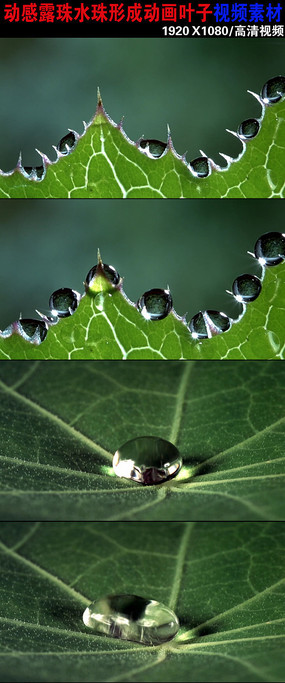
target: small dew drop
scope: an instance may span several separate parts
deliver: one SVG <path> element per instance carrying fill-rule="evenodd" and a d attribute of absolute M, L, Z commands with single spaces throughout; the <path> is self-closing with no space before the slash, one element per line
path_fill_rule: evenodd
<path fill-rule="evenodd" d="M 208 158 L 204 156 L 201 156 L 191 161 L 189 165 L 191 168 L 195 176 L 201 178 L 206 177 L 210 175 L 210 166 Z"/>
<path fill-rule="evenodd" d="M 139 147 L 145 151 L 148 152 L 148 155 L 154 158 L 158 158 L 162 155 L 165 150 L 167 146 L 167 144 L 163 142 L 153 139 L 151 139 L 147 140 L 143 139 L 139 141 Z"/>
<path fill-rule="evenodd" d="M 131 440 L 122 445 L 116 452 L 113 458 L 113 467 L 117 476 L 133 480 L 144 485 L 153 485 L 160 484 L 176 476 L 182 465 L 182 459 L 178 450 L 171 442 L 157 437 L 147 436 L 143 436 Z"/>
<path fill-rule="evenodd" d="M 64 318 L 69 316 L 73 314 L 77 308 L 79 304 L 81 296 L 78 292 L 69 288 L 60 288 L 54 292 L 50 297 L 49 302 L 49 307 L 53 316 L 56 316 L 60 318 Z"/>
<path fill-rule="evenodd" d="M 172 309 L 173 303 L 172 297 L 170 291 L 162 289 L 154 288 L 144 293 L 137 302 L 137 306 L 142 316 L 147 320 L 160 320 L 168 316 Z"/>
<path fill-rule="evenodd" d="M 108 595 L 96 601 L 86 608 L 83 614 L 83 621 L 85 625 L 91 629 L 115 638 L 138 642 L 147 645 L 158 645 L 174 638 L 179 629 L 179 622 L 177 617 L 172 610 L 160 602 L 153 600 L 148 600 L 137 595 L 125 594 L 120 594 L 116 595 Z"/>
<path fill-rule="evenodd" d="M 241 123 L 237 131 L 238 134 L 241 138 L 246 140 L 254 138 L 258 133 L 260 128 L 260 124 L 257 120 L 253 118 L 249 118 Z"/>
<path fill-rule="evenodd" d="M 70 151 L 72 151 L 75 146 L 76 140 L 74 133 L 71 131 L 63 137 L 59 142 L 57 146 L 58 151 L 62 154 L 66 155 L 70 153 Z"/>
<path fill-rule="evenodd" d="M 255 257 L 258 259 L 259 263 L 263 266 L 275 266 L 280 264 L 285 258 L 285 234 L 277 232 L 268 232 L 261 236 L 257 241 L 254 248 Z"/>
<path fill-rule="evenodd" d="M 261 97 L 266 104 L 274 104 L 278 102 L 281 98 L 285 96 L 285 76 L 278 76 L 268 80 L 263 87 L 261 91 Z"/>
<path fill-rule="evenodd" d="M 23 167 L 25 174 L 30 178 L 28 179 L 40 180 L 43 178 L 44 174 L 44 169 L 43 165 L 34 167 L 29 166 L 25 166 Z"/>
<path fill-rule="evenodd" d="M 258 297 L 261 292 L 262 287 L 261 282 L 259 278 L 253 275 L 249 274 L 242 274 L 235 279 L 232 286 L 232 290 L 235 297 L 238 302 L 246 304 L 253 301 Z"/>
<path fill-rule="evenodd" d="M 48 328 L 48 324 L 42 320 L 26 319 L 19 319 L 15 324 L 15 331 L 19 334 L 26 340 L 38 345 L 44 341 L 47 335 Z"/>

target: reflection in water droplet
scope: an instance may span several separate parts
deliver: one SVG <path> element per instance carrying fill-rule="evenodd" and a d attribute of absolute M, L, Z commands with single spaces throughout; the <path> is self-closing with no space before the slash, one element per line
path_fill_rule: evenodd
<path fill-rule="evenodd" d="M 154 158 L 158 158 L 162 155 L 165 150 L 167 146 L 167 144 L 158 140 L 151 139 L 147 140 L 143 139 L 139 141 L 139 147 L 150 154 L 148 155 Z"/>
<path fill-rule="evenodd" d="M 250 274 L 242 274 L 235 279 L 232 286 L 232 290 L 234 295 L 236 299 L 239 303 L 248 303 L 254 301 L 259 295 L 261 291 L 262 287 L 261 283 L 258 277 Z"/>
<path fill-rule="evenodd" d="M 204 156 L 201 156 L 191 161 L 189 165 L 191 168 L 194 174 L 198 177 L 207 177 L 210 173 L 210 166 L 208 158 Z"/>
<path fill-rule="evenodd" d="M 98 273 L 103 274 L 111 284 L 115 285 L 119 284 L 120 280 L 120 275 L 115 269 L 115 268 L 109 265 L 101 263 L 91 268 L 86 277 L 86 285 L 89 286 L 95 278 Z"/>
<path fill-rule="evenodd" d="M 207 310 L 204 314 L 207 323 L 210 329 L 212 336 L 225 332 L 229 330 L 231 326 L 231 322 L 229 318 L 225 313 L 217 311 L 211 310 Z"/>
<path fill-rule="evenodd" d="M 44 175 L 44 169 L 43 165 L 35 167 L 25 166 L 23 168 L 27 176 L 31 179 L 38 180 L 36 179 L 41 180 Z"/>
<path fill-rule="evenodd" d="M 274 104 L 278 102 L 285 94 L 285 76 L 278 76 L 268 80 L 263 87 L 261 93 L 262 98 L 266 104 Z"/>
<path fill-rule="evenodd" d="M 50 297 L 49 302 L 49 306 L 51 310 L 52 315 L 60 318 L 64 318 L 72 315 L 77 308 L 81 297 L 79 293 L 69 288 L 60 288 L 54 292 Z"/>
<path fill-rule="evenodd" d="M 137 302 L 137 306 L 140 312 L 145 319 L 150 320 L 160 320 L 166 317 L 172 311 L 173 302 L 171 294 L 169 290 L 154 288 L 144 293 Z"/>
<path fill-rule="evenodd" d="M 163 604 L 154 600 L 148 600 L 139 596 L 128 594 L 119 594 L 117 595 L 108 595 L 96 601 L 86 608 L 83 614 L 83 621 L 86 626 L 96 631 L 110 636 L 116 638 L 138 642 L 147 645 L 158 645 L 173 639 L 179 629 L 179 622 L 177 617 L 173 611 Z"/>
<path fill-rule="evenodd" d="M 222 312 L 211 310 L 206 310 L 198 313 L 192 318 L 189 324 L 189 329 L 193 338 L 196 339 L 204 339 L 213 337 L 229 330 L 231 326 L 231 321 L 227 315 Z"/>
<path fill-rule="evenodd" d="M 193 338 L 196 339 L 203 339 L 208 338 L 208 334 L 206 324 L 204 320 L 204 317 L 202 312 L 200 312 L 191 318 L 189 325 L 189 329 Z"/>
<path fill-rule="evenodd" d="M 240 137 L 244 139 L 250 139 L 255 137 L 258 133 L 260 128 L 259 122 L 255 119 L 253 117 L 242 122 L 239 127 L 237 132 Z"/>
<path fill-rule="evenodd" d="M 144 485 L 153 485 L 160 484 L 176 476 L 182 465 L 182 459 L 177 448 L 170 442 L 157 437 L 145 436 L 133 439 L 122 445 L 116 452 L 113 459 L 113 467 L 116 474 L 120 477 L 131 479 Z"/>
<path fill-rule="evenodd" d="M 257 241 L 255 245 L 254 250 L 255 255 L 259 262 L 263 266 L 275 266 L 280 264 L 285 258 L 285 234 L 277 232 L 268 232 L 261 236 Z"/>
<path fill-rule="evenodd" d="M 70 151 L 72 151 L 75 145 L 76 139 L 74 133 L 71 131 L 63 137 L 59 142 L 57 146 L 57 148 L 61 154 L 65 154 L 63 155 L 69 154 Z"/>
<path fill-rule="evenodd" d="M 22 336 L 26 340 L 38 345 L 44 341 L 47 335 L 48 327 L 47 323 L 43 320 L 25 319 L 19 319 L 15 324 L 15 331 Z"/>

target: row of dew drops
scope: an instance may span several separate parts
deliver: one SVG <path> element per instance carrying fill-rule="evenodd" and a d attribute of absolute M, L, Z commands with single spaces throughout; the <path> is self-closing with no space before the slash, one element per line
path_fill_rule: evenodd
<path fill-rule="evenodd" d="M 232 291 L 227 290 L 242 307 L 242 311 L 237 319 L 233 319 L 224 313 L 216 310 L 209 310 L 201 311 L 194 315 L 187 326 L 194 340 L 204 340 L 228 331 L 234 323 L 238 322 L 245 313 L 247 305 L 257 299 L 261 292 L 263 279 L 266 266 L 277 266 L 285 260 L 285 234 L 278 232 L 268 232 L 261 236 L 257 241 L 254 248 L 254 253 L 249 252 L 258 262 L 262 269 L 261 279 L 253 274 L 245 273 L 237 277 L 232 284 Z M 62 287 L 51 294 L 49 301 L 50 314 L 47 316 L 37 311 L 42 320 L 20 318 L 8 326 L 4 331 L 0 332 L 0 337 L 6 338 L 15 333 L 37 346 L 45 340 L 49 327 L 58 323 L 61 319 L 71 316 L 76 310 L 83 295 L 70 288 Z M 145 292 L 136 303 L 136 308 L 147 321 L 158 321 L 164 319 L 173 311 L 177 318 L 185 322 L 185 318 L 179 318 L 173 308 L 173 301 L 171 293 L 168 289 L 153 288 Z M 98 280 L 103 277 L 104 281 L 108 283 L 109 290 L 116 289 L 122 289 L 122 280 L 118 272 L 112 266 L 102 263 L 99 254 L 98 265 L 92 267 L 86 276 L 85 287 L 86 293 L 95 294 L 101 292 L 97 284 Z"/>
<path fill-rule="evenodd" d="M 281 76 L 277 76 L 268 80 L 262 88 L 259 96 L 251 92 L 260 102 L 262 106 L 267 105 L 271 106 L 280 101 L 285 95 L 285 77 Z M 227 131 L 233 134 L 241 141 L 243 145 L 248 141 L 256 137 L 259 132 L 261 125 L 261 119 L 249 118 L 242 122 L 238 127 L 237 132 Z M 195 177 L 200 178 L 206 177 L 210 175 L 213 169 L 219 169 L 219 167 L 201 151 L 201 156 L 194 159 L 188 164 L 188 168 Z M 167 143 L 153 139 L 146 139 L 140 138 L 137 143 L 138 149 L 153 159 L 159 159 L 165 152 L 167 147 Z M 54 148 L 57 154 L 58 159 L 71 153 L 75 148 L 80 137 L 75 131 L 70 130 L 60 141 Z M 45 173 L 45 165 L 35 166 L 22 166 L 20 162 L 20 168 L 23 175 L 31 180 L 39 181 L 43 180 Z M 227 163 L 232 161 L 226 154 L 220 154 L 226 159 Z M 47 159 L 44 154 L 43 156 L 47 162 Z"/>

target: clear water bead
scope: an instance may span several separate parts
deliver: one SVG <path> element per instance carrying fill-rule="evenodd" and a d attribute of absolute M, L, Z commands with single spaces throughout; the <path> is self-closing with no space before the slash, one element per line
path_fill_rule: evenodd
<path fill-rule="evenodd" d="M 116 452 L 113 458 L 113 467 L 117 476 L 131 479 L 144 485 L 153 485 L 160 484 L 176 476 L 182 465 L 182 459 L 178 450 L 172 443 L 159 437 L 143 436 L 131 440 L 122 445 Z"/>
<path fill-rule="evenodd" d="M 189 324 L 189 329 L 193 338 L 196 339 L 204 339 L 213 337 L 229 330 L 231 326 L 231 320 L 225 313 L 213 310 L 208 310 L 204 311 L 201 311 L 192 318 Z"/>
<path fill-rule="evenodd" d="M 41 180 L 43 178 L 44 174 L 44 169 L 43 165 L 39 165 L 41 166 L 34 166 L 36 167 L 28 166 L 24 166 L 23 168 L 29 179 L 37 180 Z"/>
<path fill-rule="evenodd" d="M 258 259 L 259 263 L 263 266 L 275 266 L 280 264 L 285 258 L 285 234 L 277 232 L 268 232 L 261 236 L 257 241 L 254 248 L 255 257 Z"/>
<path fill-rule="evenodd" d="M 162 155 L 165 150 L 167 146 L 167 144 L 158 140 L 153 139 L 149 139 L 147 140 L 143 139 L 139 141 L 139 147 L 145 151 L 148 152 L 148 155 L 154 158 L 158 158 Z"/>
<path fill-rule="evenodd" d="M 117 595 L 108 595 L 96 601 L 86 608 L 83 614 L 83 621 L 86 626 L 96 631 L 110 636 L 114 638 L 138 642 L 147 645 L 158 645 L 173 639 L 179 629 L 179 622 L 177 617 L 172 610 L 160 602 L 153 600 L 148 600 L 139 596 L 128 594 L 119 594 Z"/>
<path fill-rule="evenodd" d="M 258 277 L 250 274 L 242 274 L 235 279 L 232 286 L 232 290 L 234 295 L 236 299 L 239 303 L 248 303 L 254 301 L 259 295 L 261 291 L 262 287 L 261 282 Z"/>
<path fill-rule="evenodd" d="M 278 76 L 268 80 L 263 87 L 261 93 L 262 98 L 266 104 L 274 104 L 278 102 L 285 94 L 285 76 Z"/>
<path fill-rule="evenodd" d="M 210 166 L 208 158 L 204 156 L 201 156 L 191 161 L 189 165 L 191 168 L 195 176 L 200 178 L 207 177 L 210 173 Z"/>
<path fill-rule="evenodd" d="M 75 145 L 76 139 L 74 133 L 71 131 L 63 137 L 59 142 L 57 146 L 58 151 L 62 154 L 65 155 L 69 154 L 70 151 L 72 151 Z"/>
<path fill-rule="evenodd" d="M 47 335 L 48 329 L 48 325 L 44 320 L 24 319 L 22 318 L 15 323 L 15 331 L 19 334 L 26 340 L 38 345 L 44 341 Z"/>
<path fill-rule="evenodd" d="M 115 269 L 115 268 L 111 266 L 106 264 L 101 264 L 96 265 L 90 269 L 86 277 L 86 285 L 89 286 L 91 285 L 97 275 L 102 273 L 109 282 L 113 285 L 117 285 L 120 281 L 120 277 L 119 273 Z"/>
<path fill-rule="evenodd" d="M 79 304 L 81 296 L 78 292 L 69 288 L 60 288 L 54 292 L 50 297 L 49 302 L 49 307 L 51 311 L 52 315 L 57 316 L 60 318 L 64 318 L 69 316 L 73 314 L 77 308 Z"/>
<path fill-rule="evenodd" d="M 255 137 L 258 133 L 260 128 L 259 122 L 255 119 L 253 117 L 242 122 L 239 127 L 237 132 L 239 136 L 243 139 L 247 140 Z"/>
<path fill-rule="evenodd" d="M 156 288 L 154 288 L 144 293 L 137 302 L 137 306 L 140 312 L 145 319 L 150 320 L 160 320 L 166 317 L 172 310 L 173 302 L 171 294 L 169 290 L 167 290 Z"/>

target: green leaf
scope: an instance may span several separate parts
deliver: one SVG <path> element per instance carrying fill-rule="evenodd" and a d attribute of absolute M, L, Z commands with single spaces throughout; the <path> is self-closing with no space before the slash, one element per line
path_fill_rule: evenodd
<path fill-rule="evenodd" d="M 169 135 L 165 152 L 158 158 L 151 158 L 126 136 L 120 124 L 116 125 L 105 112 L 99 95 L 97 110 L 94 117 L 85 129 L 82 135 L 74 132 L 75 143 L 70 153 L 62 155 L 57 152 L 57 161 L 51 162 L 45 154 L 41 154 L 44 171 L 41 181 L 34 173 L 32 178 L 25 173 L 20 159 L 16 168 L 7 174 L 0 172 L 0 196 L 7 198 L 84 198 L 89 197 L 114 198 L 123 197 L 144 198 L 148 197 L 195 198 L 209 197 L 246 198 L 259 198 L 284 197 L 285 177 L 285 98 L 277 104 L 265 107 L 259 97 L 262 108 L 261 129 L 256 137 L 243 144 L 243 150 L 237 159 L 227 160 L 227 169 L 216 168 L 211 164 L 212 172 L 207 178 L 197 178 L 190 172 L 186 158 L 177 155 Z"/>
<path fill-rule="evenodd" d="M 0 536 L 2 598 L 0 623 L 2 628 L 0 667 L 3 681 L 99 682 L 140 681 L 203 683 L 214 681 L 246 683 L 284 680 L 284 558 L 284 523 L 257 522 L 233 523 L 118 523 L 37 523 L 7 523 L 1 525 Z M 175 610 L 182 627 L 174 640 L 159 646 L 147 646 L 89 632 L 82 622 L 83 609 L 94 600 L 111 592 L 137 594 L 163 602 Z"/>
<path fill-rule="evenodd" d="M 64 319 L 49 329 L 46 339 L 38 346 L 15 333 L 6 338 L 0 338 L 0 358 L 5 359 L 178 359 L 281 359 L 285 357 L 284 331 L 285 325 L 284 290 L 285 282 L 285 266 L 267 268 L 260 296 L 247 306 L 246 313 L 240 321 L 232 325 L 231 329 L 227 332 L 199 342 L 193 339 L 184 320 L 172 312 L 164 319 L 159 321 L 145 320 L 135 307 L 127 298 L 121 288 L 113 288 L 111 292 L 102 290 L 96 297 L 90 292 L 83 297 L 77 310 L 71 317 Z"/>
<path fill-rule="evenodd" d="M 1 480 L 0 519 L 40 519 L 157 520 L 190 519 L 244 520 L 284 519 L 285 510 L 284 491 L 284 418 L 285 364 L 252 361 L 220 363 L 210 362 L 184 363 L 146 362 L 120 363 L 107 361 L 103 363 L 17 362 L 0 364 L 1 416 Z M 143 435 L 156 436 L 169 440 L 177 446 L 185 464 L 176 478 L 158 486 L 144 486 L 116 476 L 112 468 L 112 458 L 115 451 L 130 439 Z"/>

